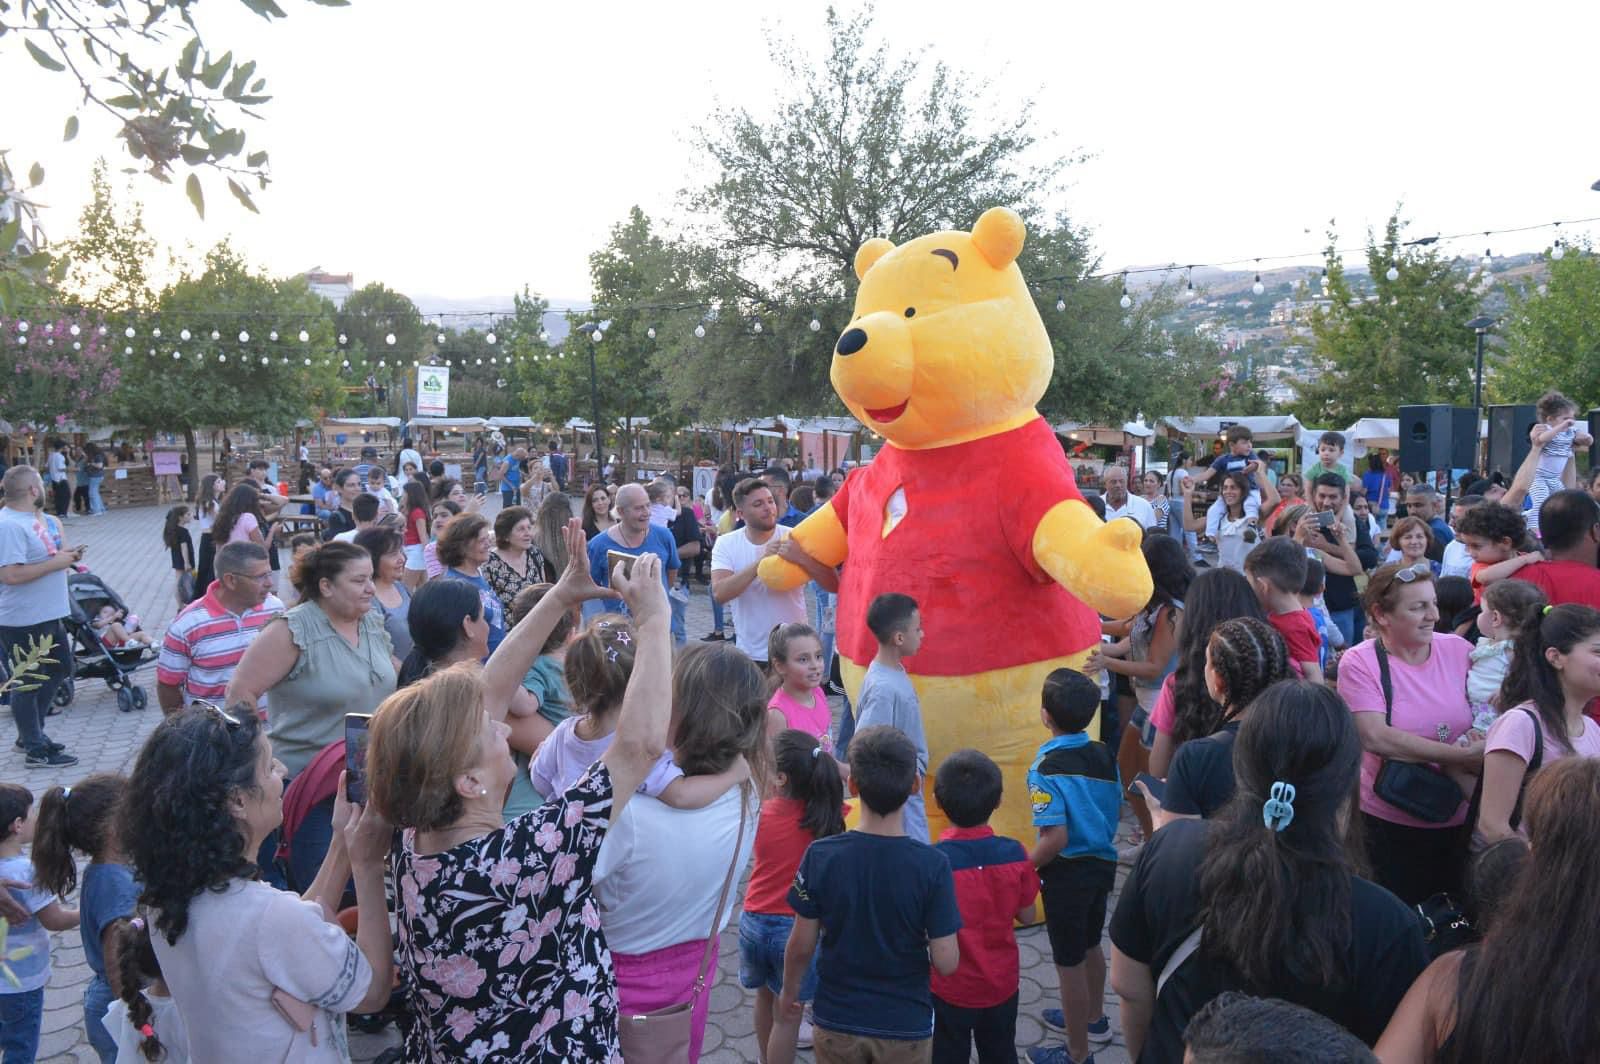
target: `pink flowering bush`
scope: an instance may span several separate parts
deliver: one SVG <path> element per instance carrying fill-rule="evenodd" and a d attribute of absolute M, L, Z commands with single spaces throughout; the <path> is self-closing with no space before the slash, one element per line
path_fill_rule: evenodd
<path fill-rule="evenodd" d="M 110 415 L 110 401 L 122 377 L 111 336 L 102 332 L 102 322 L 86 313 L 73 311 L 36 318 L 20 317 L 0 319 L 0 416 L 21 430 L 52 431 L 72 422 L 83 428 L 101 426 Z"/>

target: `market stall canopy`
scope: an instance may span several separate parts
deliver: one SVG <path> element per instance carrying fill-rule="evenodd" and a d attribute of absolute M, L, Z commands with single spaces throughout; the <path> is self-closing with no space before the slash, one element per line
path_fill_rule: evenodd
<path fill-rule="evenodd" d="M 438 428 L 457 432 L 484 431 L 489 425 L 485 419 L 477 417 L 413 417 L 408 424 L 412 427 L 421 427 Z"/>
<path fill-rule="evenodd" d="M 1120 426 L 1106 425 L 1094 425 L 1073 421 L 1062 421 L 1052 426 L 1055 433 L 1071 439 L 1096 445 L 1126 446 L 1135 441 L 1147 441 L 1155 436 L 1154 429 L 1140 422 L 1124 422 Z"/>
<path fill-rule="evenodd" d="M 1271 439 L 1299 441 L 1303 428 L 1295 417 L 1286 415 L 1228 417 L 1224 416 L 1180 417 L 1164 417 L 1157 420 L 1164 427 L 1168 436 L 1221 437 L 1230 426 L 1243 425 L 1249 427 L 1255 440 Z"/>
<path fill-rule="evenodd" d="M 379 417 L 331 418 L 322 421 L 321 426 L 325 428 L 340 429 L 370 430 L 380 428 L 395 430 L 400 428 L 402 424 L 402 419 L 395 417 Z"/>
<path fill-rule="evenodd" d="M 564 426 L 568 431 L 575 430 L 582 432 L 589 432 L 593 430 L 591 420 L 575 417 L 568 419 Z M 651 420 L 647 417 L 637 417 L 630 420 L 633 429 L 648 428 Z M 612 428 L 619 429 L 626 427 L 624 419 L 619 418 L 612 423 Z"/>
<path fill-rule="evenodd" d="M 1347 441 L 1347 454 L 1359 458 L 1369 450 L 1384 448 L 1394 451 L 1398 449 L 1398 418 L 1362 418 L 1343 431 Z"/>
<path fill-rule="evenodd" d="M 511 429 L 530 430 L 542 427 L 542 423 L 525 416 L 502 416 L 498 417 L 490 417 L 487 421 L 488 427 L 495 429 Z"/>

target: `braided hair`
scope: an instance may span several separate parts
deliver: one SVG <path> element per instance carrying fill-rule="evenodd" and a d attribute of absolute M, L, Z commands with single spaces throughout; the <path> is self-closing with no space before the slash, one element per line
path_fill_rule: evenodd
<path fill-rule="evenodd" d="M 1265 689 L 1278 681 L 1292 678 L 1286 645 L 1279 633 L 1268 624 L 1255 618 L 1237 618 L 1222 622 L 1214 629 L 1208 643 L 1208 659 L 1213 671 L 1221 682 L 1225 692 L 1225 719 L 1238 715 Z"/>
<path fill-rule="evenodd" d="M 129 1024 L 141 1035 L 137 1050 L 146 1061 L 157 1061 L 165 1056 L 165 1050 L 153 1027 L 154 1012 L 151 1003 L 142 991 L 147 985 L 163 977 L 143 916 L 132 919 L 119 919 L 113 923 L 121 999 L 126 1007 Z"/>
<path fill-rule="evenodd" d="M 1207 650 L 1212 632 L 1220 623 L 1237 618 L 1252 618 L 1265 622 L 1265 614 L 1248 581 L 1242 573 L 1226 568 L 1207 568 L 1193 580 L 1186 602 L 1183 621 L 1178 634 L 1178 664 L 1171 679 L 1176 710 L 1172 734 L 1175 747 L 1190 739 L 1209 736 L 1222 724 L 1223 708 L 1215 703 L 1207 690 L 1204 675 Z"/>

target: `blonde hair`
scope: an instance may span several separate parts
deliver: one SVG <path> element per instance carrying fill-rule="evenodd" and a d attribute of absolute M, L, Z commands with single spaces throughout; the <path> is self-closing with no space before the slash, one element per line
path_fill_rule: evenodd
<path fill-rule="evenodd" d="M 381 814 L 398 827 L 435 831 L 454 824 L 463 813 L 463 802 L 454 780 L 477 763 L 481 754 L 483 688 L 478 664 L 467 662 L 443 669 L 389 696 L 376 710 L 371 722 L 366 761 L 370 801 Z"/>

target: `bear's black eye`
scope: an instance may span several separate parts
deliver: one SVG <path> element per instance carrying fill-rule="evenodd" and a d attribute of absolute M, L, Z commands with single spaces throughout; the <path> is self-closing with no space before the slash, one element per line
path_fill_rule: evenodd
<path fill-rule="evenodd" d="M 903 314 L 907 318 L 911 318 L 915 316 L 917 310 L 913 307 L 907 307 Z"/>

